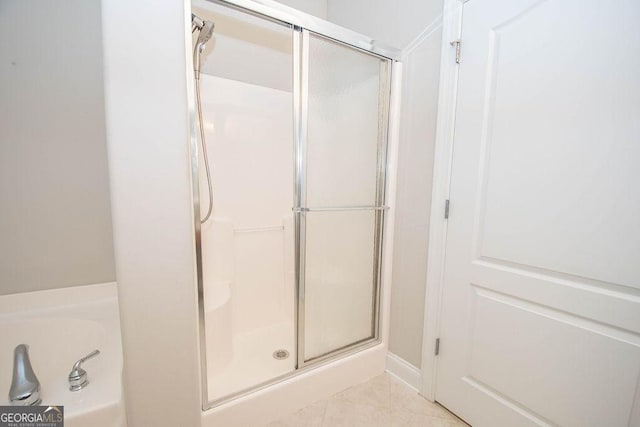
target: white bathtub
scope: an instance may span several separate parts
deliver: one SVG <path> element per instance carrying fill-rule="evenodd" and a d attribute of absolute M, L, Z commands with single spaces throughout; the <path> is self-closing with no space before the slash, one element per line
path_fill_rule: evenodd
<path fill-rule="evenodd" d="M 42 405 L 64 405 L 66 427 L 122 427 L 127 426 L 122 388 L 122 354 L 116 284 L 110 283 L 36 292 L 0 296 L 0 405 L 9 405 L 8 394 L 12 376 L 14 347 L 22 343 L 29 345 L 29 354 L 33 368 L 41 384 Z M 89 386 L 75 393 L 69 390 L 67 377 L 75 361 L 98 348 L 102 352 L 82 365 L 88 374 Z"/>

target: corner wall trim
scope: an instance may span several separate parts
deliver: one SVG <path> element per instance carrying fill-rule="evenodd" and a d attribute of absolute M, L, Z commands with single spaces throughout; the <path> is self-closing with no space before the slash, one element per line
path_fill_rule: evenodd
<path fill-rule="evenodd" d="M 420 369 L 414 366 L 400 357 L 393 353 L 388 352 L 386 362 L 386 370 L 392 375 L 405 383 L 416 392 L 421 393 L 422 385 L 422 373 Z"/>

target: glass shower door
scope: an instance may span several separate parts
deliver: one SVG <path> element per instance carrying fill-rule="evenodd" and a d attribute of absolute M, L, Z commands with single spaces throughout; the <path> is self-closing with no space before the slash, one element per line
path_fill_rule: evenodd
<path fill-rule="evenodd" d="M 196 240 L 200 238 L 199 276 L 203 406 L 213 407 L 290 376 L 309 365 L 377 342 L 382 235 L 385 206 L 385 180 L 391 60 L 317 34 L 287 22 L 215 1 L 194 0 L 193 10 L 201 19 L 215 23 L 214 35 L 203 52 L 200 82 L 206 153 L 198 144 L 193 151 L 203 166 L 205 156 L 209 160 L 211 180 L 207 180 L 206 167 L 200 167 L 194 206 L 204 218 L 208 207 L 208 183 L 212 183 L 212 215 L 209 221 L 197 223 Z"/>
<path fill-rule="evenodd" d="M 298 156 L 300 164 L 297 218 L 301 240 L 299 251 L 299 294 L 298 361 L 299 367 L 377 339 L 380 263 L 386 160 L 386 131 L 390 69 L 390 61 L 304 30 L 302 34 L 302 77 L 303 105 L 302 132 Z"/>
<path fill-rule="evenodd" d="M 205 399 L 209 404 L 222 402 L 295 371 L 296 366 L 295 321 L 294 231 L 292 210 L 294 170 L 293 165 L 293 31 L 291 26 L 216 3 L 197 1 L 192 10 L 202 19 L 215 23 L 214 35 L 203 53 L 201 73 L 201 89 L 204 131 L 206 135 L 206 153 L 211 169 L 213 215 L 200 228 L 202 249 L 203 341 L 206 378 Z M 202 218 L 206 214 L 208 203 L 208 180 L 202 166 L 199 183 Z M 198 149 L 202 165 L 205 151 Z"/>

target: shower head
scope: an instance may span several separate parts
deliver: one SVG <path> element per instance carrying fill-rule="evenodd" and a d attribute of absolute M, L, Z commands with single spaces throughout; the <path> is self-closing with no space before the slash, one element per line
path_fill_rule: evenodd
<path fill-rule="evenodd" d="M 198 38 L 197 39 L 194 50 L 194 70 L 196 79 L 199 79 L 200 73 L 201 54 L 206 44 L 212 36 L 215 24 L 211 21 L 205 21 L 192 14 L 192 22 L 193 26 L 199 30 Z"/>
<path fill-rule="evenodd" d="M 200 29 L 200 32 L 197 40 L 196 45 L 202 51 L 204 48 L 204 46 L 212 36 L 214 28 L 214 23 L 211 21 L 203 21 L 203 25 Z"/>

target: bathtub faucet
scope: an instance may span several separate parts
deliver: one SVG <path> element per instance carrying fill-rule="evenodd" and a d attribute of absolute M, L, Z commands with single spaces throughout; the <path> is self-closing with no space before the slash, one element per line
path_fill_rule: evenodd
<path fill-rule="evenodd" d="M 82 389 L 87 386 L 89 382 L 88 380 L 87 373 L 81 366 L 85 361 L 100 354 L 100 351 L 96 349 L 92 352 L 84 357 L 78 360 L 73 366 L 72 371 L 68 374 L 69 388 L 72 391 L 78 391 Z"/>
<path fill-rule="evenodd" d="M 12 382 L 9 393 L 9 398 L 12 405 L 19 406 L 25 406 L 36 405 L 41 402 L 40 395 L 40 383 L 32 368 L 28 353 L 28 347 L 24 344 L 19 344 L 14 351 L 14 361 Z"/>

